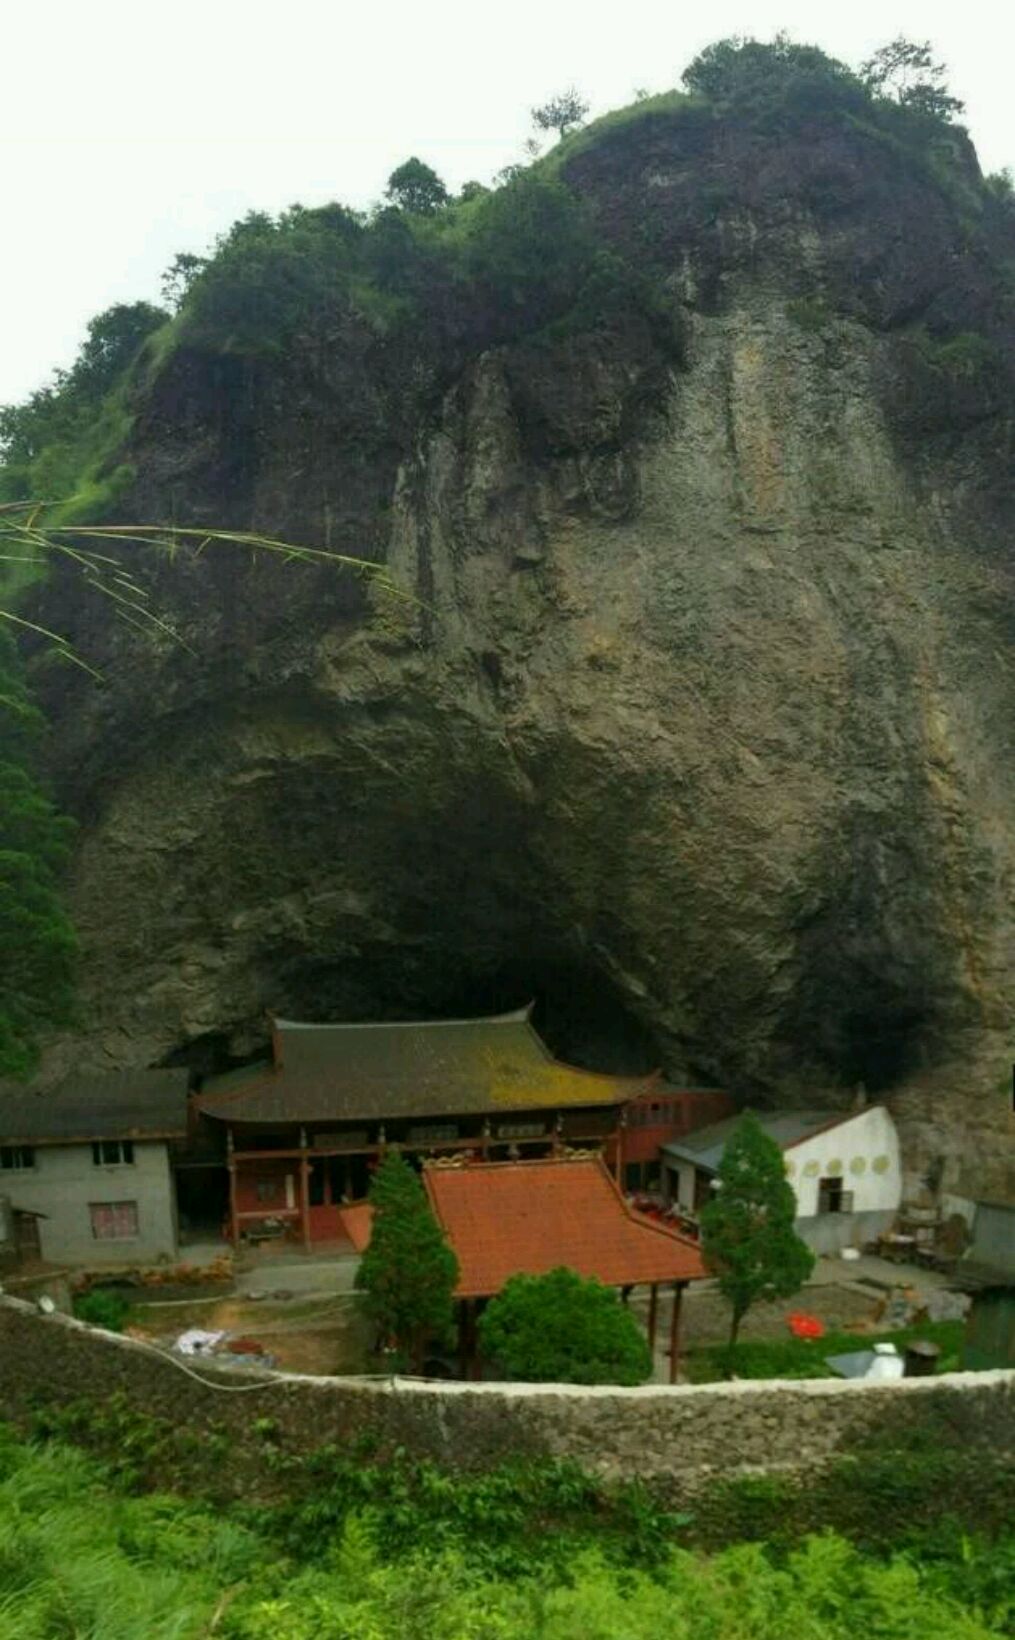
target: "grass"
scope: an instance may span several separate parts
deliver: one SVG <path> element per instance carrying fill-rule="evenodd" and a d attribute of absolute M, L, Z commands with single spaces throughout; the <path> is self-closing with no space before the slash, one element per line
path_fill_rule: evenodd
<path fill-rule="evenodd" d="M 826 1364 L 827 1357 L 871 1348 L 875 1342 L 893 1342 L 901 1354 L 913 1341 L 926 1340 L 938 1345 L 941 1352 L 937 1367 L 938 1372 L 958 1370 L 965 1323 L 958 1321 L 944 1321 L 884 1332 L 827 1332 L 824 1337 L 813 1342 L 793 1337 L 773 1340 L 743 1341 L 736 1346 L 732 1370 L 735 1377 L 746 1379 L 817 1379 L 835 1376 Z M 719 1381 L 727 1377 L 727 1351 L 725 1345 L 713 1345 L 687 1352 L 685 1368 L 691 1383 L 706 1383 Z"/>

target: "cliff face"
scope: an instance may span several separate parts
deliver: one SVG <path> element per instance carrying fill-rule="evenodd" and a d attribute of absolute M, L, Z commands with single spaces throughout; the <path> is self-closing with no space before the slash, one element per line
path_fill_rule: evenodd
<path fill-rule="evenodd" d="M 409 380 L 411 361 L 387 355 L 354 326 L 265 370 L 182 350 L 153 389 L 135 430 L 136 507 L 157 518 L 184 497 L 191 516 L 240 521 L 385 557 L 407 600 L 335 572 L 212 558 L 152 577 L 186 629 L 193 654 L 117 635 L 64 584 L 49 589 L 47 611 L 107 662 L 107 686 L 49 684 L 63 799 L 82 821 L 72 905 L 87 951 L 82 1037 L 52 1055 L 126 1064 L 249 1051 L 263 1037 L 262 1010 L 357 1018 L 512 1006 L 540 993 L 555 1046 L 609 1069 L 663 1062 L 673 1077 L 713 1078 L 759 1101 L 849 1099 L 860 1080 L 897 1112 L 913 1174 L 945 1155 L 945 1186 L 968 1195 L 1015 1193 L 1008 1092 L 1015 1047 L 1015 579 L 1010 366 L 1015 336 L 994 250 L 930 176 L 915 179 L 866 134 L 816 128 L 788 142 L 713 123 L 688 129 L 660 117 L 576 148 L 565 169 L 616 244 L 644 243 L 672 334 L 624 317 L 582 334 L 479 349 Z M 976 166 L 956 138 L 956 186 Z"/>

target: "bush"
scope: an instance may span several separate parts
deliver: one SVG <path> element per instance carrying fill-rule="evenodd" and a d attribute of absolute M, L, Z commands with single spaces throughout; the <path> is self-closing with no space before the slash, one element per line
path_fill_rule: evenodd
<path fill-rule="evenodd" d="M 131 1305 L 121 1294 L 104 1288 L 95 1288 L 75 1298 L 73 1305 L 74 1314 L 79 1320 L 112 1332 L 121 1333 L 124 1329 Z"/>
<path fill-rule="evenodd" d="M 518 1275 L 510 1279 L 479 1320 L 479 1336 L 484 1354 L 514 1379 L 541 1382 L 635 1385 L 644 1382 L 651 1372 L 652 1360 L 648 1344 L 636 1321 L 614 1292 L 594 1278 L 585 1279 L 563 1266 L 542 1276 Z"/>

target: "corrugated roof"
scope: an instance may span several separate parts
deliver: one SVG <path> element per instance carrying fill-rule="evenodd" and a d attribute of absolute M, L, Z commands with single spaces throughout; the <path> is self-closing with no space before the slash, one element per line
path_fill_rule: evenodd
<path fill-rule="evenodd" d="M 523 1012 L 490 1018 L 423 1022 L 319 1025 L 283 1020 L 275 1021 L 276 1065 L 206 1082 L 198 1105 L 207 1115 L 224 1120 L 265 1124 L 293 1122 L 376 1120 L 619 1103 L 646 1089 L 651 1077 L 611 1077 L 567 1066 L 554 1060 Z"/>
<path fill-rule="evenodd" d="M 496 1294 L 513 1274 L 542 1274 L 562 1265 L 612 1286 L 695 1279 L 706 1276 L 698 1244 L 637 1214 L 626 1203 L 600 1158 L 585 1160 L 544 1159 L 515 1163 L 494 1163 L 456 1168 L 426 1167 L 422 1175 L 431 1205 L 458 1258 L 461 1276 L 455 1294 L 462 1299 Z"/>
<path fill-rule="evenodd" d="M 80 1141 L 108 1138 L 181 1137 L 187 1132 L 187 1094 L 189 1074 L 186 1068 L 114 1072 L 97 1075 L 71 1075 L 50 1090 L 10 1089 L 0 1090 L 0 1142 L 5 1144 Z"/>
<path fill-rule="evenodd" d="M 764 1131 L 785 1150 L 818 1132 L 842 1124 L 858 1113 L 810 1110 L 754 1112 Z M 727 1143 L 736 1129 L 744 1112 L 689 1133 L 662 1146 L 663 1153 L 675 1159 L 691 1161 L 705 1171 L 716 1171 Z"/>

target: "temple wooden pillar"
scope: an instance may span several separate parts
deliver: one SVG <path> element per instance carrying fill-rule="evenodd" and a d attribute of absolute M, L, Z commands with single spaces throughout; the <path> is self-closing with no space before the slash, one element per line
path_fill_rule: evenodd
<path fill-rule="evenodd" d="M 310 1252 L 311 1248 L 309 1188 L 309 1180 L 310 1166 L 305 1129 L 300 1128 L 300 1197 L 302 1238 L 305 1251 Z"/>
<path fill-rule="evenodd" d="M 678 1281 L 674 1283 L 670 1325 L 670 1333 L 669 1354 L 670 1358 L 669 1383 L 676 1384 L 680 1358 L 680 1323 L 683 1293 L 687 1283 Z"/>
<path fill-rule="evenodd" d="M 236 1162 L 234 1156 L 234 1140 L 231 1128 L 227 1128 L 226 1141 L 227 1164 L 229 1180 L 229 1208 L 230 1240 L 235 1251 L 239 1249 L 239 1226 L 237 1206 L 237 1197 Z"/>
<path fill-rule="evenodd" d="M 648 1317 L 648 1340 L 654 1363 L 654 1356 L 656 1340 L 658 1301 L 658 1287 L 656 1283 L 652 1283 L 650 1287 L 650 1293 Z"/>

